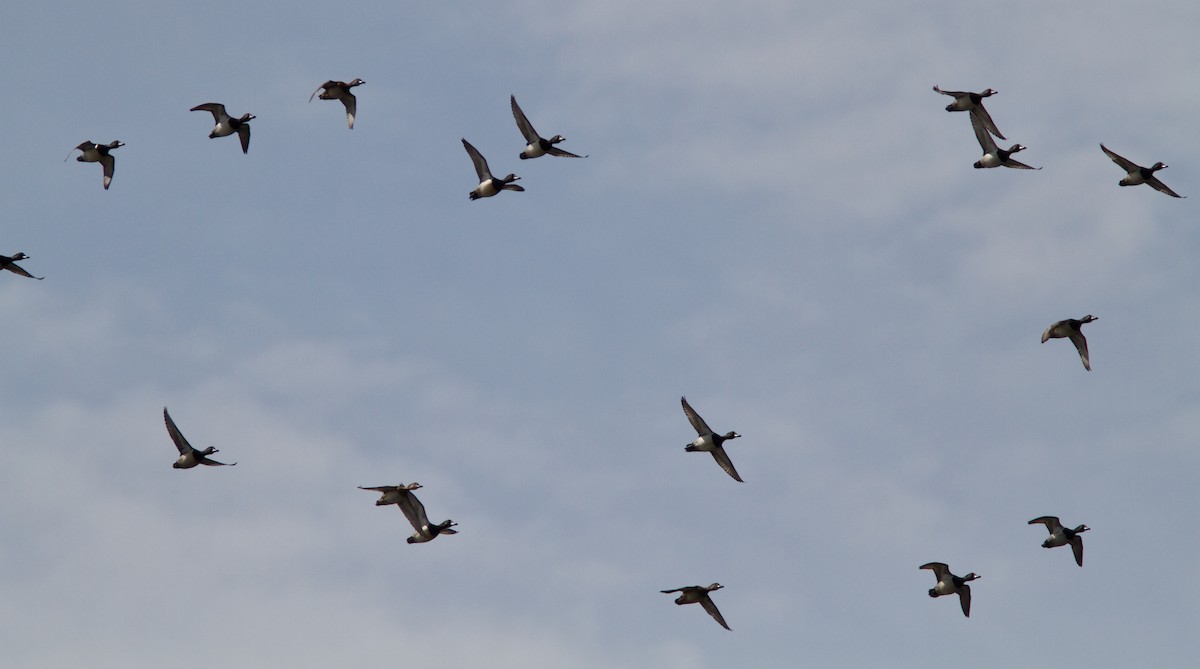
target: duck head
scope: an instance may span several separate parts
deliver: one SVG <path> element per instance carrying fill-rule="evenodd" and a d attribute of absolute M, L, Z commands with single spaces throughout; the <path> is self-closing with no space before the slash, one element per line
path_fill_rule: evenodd
<path fill-rule="evenodd" d="M 347 84 L 347 88 L 350 88 L 361 85 L 367 83 L 360 78 L 356 78 Z"/>
<path fill-rule="evenodd" d="M 724 439 L 727 440 L 737 438 L 741 436 L 741 435 L 733 431 L 729 431 L 724 435 Z"/>
<path fill-rule="evenodd" d="M 520 180 L 520 177 L 514 174 L 510 173 L 505 177 L 501 180 L 504 184 L 511 183 L 517 180 Z"/>
<path fill-rule="evenodd" d="M 1089 314 L 1080 319 L 1080 323 L 1089 323 L 1099 319 L 1099 318 Z"/>
<path fill-rule="evenodd" d="M 24 260 L 30 258 L 23 252 L 18 252 L 11 257 L 11 261 Z"/>
<path fill-rule="evenodd" d="M 1167 165 L 1161 162 L 1157 162 L 1147 169 L 1152 173 L 1157 171 L 1168 167 Z"/>
<path fill-rule="evenodd" d="M 556 135 L 546 141 L 550 142 L 548 143 L 555 144 L 560 143 L 566 140 L 565 136 L 560 135 Z"/>
<path fill-rule="evenodd" d="M 989 97 L 998 93 L 999 92 L 993 89 L 989 88 L 979 93 L 979 97 Z"/>

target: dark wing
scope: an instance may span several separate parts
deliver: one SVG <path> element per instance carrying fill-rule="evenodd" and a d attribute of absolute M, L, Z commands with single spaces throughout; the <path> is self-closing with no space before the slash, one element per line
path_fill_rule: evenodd
<path fill-rule="evenodd" d="M 972 116 L 978 116 L 987 129 L 993 134 L 1001 139 L 1006 139 L 996 126 L 990 115 L 981 102 L 975 105 L 971 110 Z"/>
<path fill-rule="evenodd" d="M 991 154 L 998 155 L 998 150 L 996 144 L 978 116 L 974 114 L 970 114 L 971 124 L 976 136 L 977 140 L 985 154 Z"/>
<path fill-rule="evenodd" d="M 709 428 L 705 422 L 694 410 L 687 401 L 685 395 L 681 399 L 681 404 L 686 416 L 691 424 L 697 432 L 699 436 L 713 435 L 713 431 Z"/>
<path fill-rule="evenodd" d="M 340 97 L 345 107 L 349 129 L 353 130 L 356 112 L 356 97 L 348 91 Z"/>
<path fill-rule="evenodd" d="M 89 141 L 84 141 L 74 149 L 71 150 L 66 158 L 64 158 L 64 163 L 76 150 L 83 151 L 87 151 L 95 146 L 93 142 Z"/>
<path fill-rule="evenodd" d="M 418 533 L 424 534 L 429 523 L 423 504 L 417 498 L 414 494 L 408 492 L 402 496 L 398 506 L 410 523 Z"/>
<path fill-rule="evenodd" d="M 1049 532 L 1053 533 L 1062 528 L 1059 518 L 1054 516 L 1042 516 L 1029 521 L 1028 524 L 1041 524 L 1045 525 Z"/>
<path fill-rule="evenodd" d="M 1069 335 L 1070 339 L 1077 349 L 1085 369 L 1091 371 L 1088 349 L 1086 339 L 1080 330 L 1072 329 Z"/>
<path fill-rule="evenodd" d="M 163 413 L 165 425 L 170 436 L 180 454 L 185 454 L 194 450 L 193 448 L 179 430 L 169 414 L 165 406 Z"/>
<path fill-rule="evenodd" d="M 964 583 L 956 588 L 959 595 L 961 607 L 965 616 L 969 618 L 971 605 L 971 590 L 969 585 Z"/>
<path fill-rule="evenodd" d="M 462 142 L 473 163 L 479 179 L 481 183 L 486 180 L 492 178 L 488 165 L 484 157 L 480 154 L 476 148 L 463 138 Z"/>
<path fill-rule="evenodd" d="M 1108 149 L 1101 142 L 1100 146 L 1105 154 L 1115 163 L 1128 173 L 1140 169 L 1140 166 L 1117 154 Z"/>
<path fill-rule="evenodd" d="M 683 592 L 685 588 L 678 588 L 676 589 L 659 591 L 664 594 L 669 594 L 677 592 Z"/>
<path fill-rule="evenodd" d="M 214 116 L 214 122 L 219 123 L 222 115 L 228 116 L 227 115 L 224 104 L 219 103 L 208 103 L 204 103 L 191 108 L 190 111 L 208 111 Z"/>
<path fill-rule="evenodd" d="M 946 91 L 942 89 L 938 86 L 934 84 L 933 90 L 941 94 L 957 98 L 968 95 L 970 94 L 968 92 L 958 91 Z"/>
<path fill-rule="evenodd" d="M 585 158 L 588 156 L 580 156 L 552 146 L 546 151 L 551 155 L 560 157 L 581 158 Z"/>
<path fill-rule="evenodd" d="M 720 465 L 722 469 L 738 482 L 743 482 L 727 454 L 722 446 L 718 446 L 711 451 L 716 462 Z"/>
<path fill-rule="evenodd" d="M 723 617 L 709 596 L 706 594 L 701 598 L 700 602 L 705 611 L 711 616 L 723 627 L 728 630 L 732 631 L 725 621 Z"/>
<path fill-rule="evenodd" d="M 13 262 L 9 262 L 2 267 L 6 269 L 14 273 L 22 276 L 39 280 L 45 279 L 42 277 L 37 277 L 31 274 Z"/>
<path fill-rule="evenodd" d="M 338 83 L 333 80 L 329 80 L 319 86 L 310 96 L 309 102 L 311 102 L 316 95 L 323 90 L 334 86 Z"/>
<path fill-rule="evenodd" d="M 1083 547 L 1082 538 L 1076 534 L 1070 541 L 1075 560 L 1080 568 L 1083 566 Z"/>
<path fill-rule="evenodd" d="M 237 131 L 244 154 L 247 154 L 250 141 L 250 126 L 248 122 L 243 122 L 237 127 Z"/>
<path fill-rule="evenodd" d="M 947 564 L 938 562 L 930 562 L 932 563 L 927 563 L 921 566 L 920 569 L 928 569 L 933 571 L 937 580 L 939 581 L 943 580 L 945 576 L 949 574 L 949 568 Z"/>
<path fill-rule="evenodd" d="M 1011 158 L 1003 162 L 1004 166 L 1017 169 L 1040 170 L 1042 167 L 1036 167 L 1036 168 L 1020 162 Z"/>
<path fill-rule="evenodd" d="M 380 492 L 381 493 L 397 490 L 399 486 L 388 486 L 368 487 L 358 486 L 358 489 Z"/>
<path fill-rule="evenodd" d="M 103 186 L 106 191 L 109 187 L 115 170 L 115 160 L 113 156 L 109 155 L 101 155 L 100 160 L 103 167 Z"/>
<path fill-rule="evenodd" d="M 533 144 L 538 143 L 540 137 L 527 118 L 517 103 L 514 96 L 510 96 L 511 107 L 514 118 L 520 131 L 528 143 Z"/>
<path fill-rule="evenodd" d="M 211 466 L 232 466 L 238 463 L 224 463 L 211 459 L 206 456 L 198 455 L 196 460 L 201 464 Z"/>
<path fill-rule="evenodd" d="M 1182 198 L 1185 196 L 1180 196 L 1164 184 L 1155 176 L 1148 176 L 1145 181 L 1148 185 L 1161 192 L 1176 198 Z"/>

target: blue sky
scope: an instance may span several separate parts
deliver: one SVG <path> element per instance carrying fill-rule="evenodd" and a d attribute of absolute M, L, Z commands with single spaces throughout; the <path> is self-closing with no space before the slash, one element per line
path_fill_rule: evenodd
<path fill-rule="evenodd" d="M 0 254 L 29 253 L 22 265 L 45 281 L 0 274 L 6 383 L 0 388 L 0 566 L 0 646 L 12 667 L 323 667 L 395 661 L 430 667 L 952 667 L 1184 665 L 1199 653 L 1200 580 L 1184 566 L 1196 551 L 1200 358 L 1190 352 L 1200 333 L 1195 119 L 1200 111 L 1195 3 L 1009 3 L 985 11 L 968 3 L 614 2 L 420 5 L 215 2 L 23 5 L 0 8 L 0 58 L 10 67 Z M 980 152 L 965 114 L 948 114 L 932 87 L 997 91 L 987 108 L 1033 171 L 971 169 Z M 457 520 L 460 534 L 413 547 L 403 516 L 355 487 L 415 481 L 433 518 Z M 732 482 L 707 455 L 682 451 L 695 436 L 678 405 L 683 394 L 715 429 L 743 434 L 728 449 L 745 483 Z M 214 445 L 238 467 L 180 471 L 160 415 L 164 404 L 195 446 Z M 930 600 L 929 560 L 980 573 L 969 621 L 951 599 Z M 513 94 L 538 130 L 588 158 L 517 160 L 523 142 L 508 109 Z M 1122 174 L 1099 150 L 1099 142 L 1140 164 L 1168 163 L 1160 178 L 1189 200 L 1116 185 Z M 1083 570 L 1026 521 L 1044 514 L 1091 526 Z M 207 139 L 212 117 L 187 109 L 210 100 L 256 116 L 248 156 L 233 138 Z M 475 180 L 464 137 L 502 174 L 517 172 L 526 191 L 468 202 Z M 1085 372 L 1068 341 L 1037 342 L 1052 321 L 1087 314 L 1093 372 Z M 73 145 L 121 139 L 111 191 L 102 191 L 100 166 L 61 160 Z M 657 591 L 719 581 L 715 600 L 734 632 Z M 323 80 L 364 78 L 353 132 L 337 102 L 305 101 Z"/>

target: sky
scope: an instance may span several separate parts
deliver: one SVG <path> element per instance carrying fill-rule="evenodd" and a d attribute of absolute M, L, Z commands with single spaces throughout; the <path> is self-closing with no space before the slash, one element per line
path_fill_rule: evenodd
<path fill-rule="evenodd" d="M 1186 666 L 1200 653 L 1200 575 L 1186 566 L 1200 549 L 1195 491 L 1200 462 L 1200 293 L 1197 136 L 1200 6 L 1190 2 L 926 3 L 676 2 L 212 3 L 10 3 L 0 8 L 0 55 L 8 80 L 0 254 L 28 253 L 22 266 L 45 281 L 0 273 L 5 381 L 0 387 L 0 643 L 7 667 L 40 668 L 330 667 L 383 662 L 427 667 L 702 668 L 756 666 L 940 668 Z M 965 113 L 948 113 L 932 88 L 1000 91 L 986 107 L 1032 171 L 971 168 L 981 153 Z M 413 546 L 402 514 L 356 488 L 416 481 L 432 520 L 454 519 L 460 534 Z M 707 454 L 683 452 L 695 435 L 678 405 L 683 394 L 716 431 L 741 433 L 727 448 L 745 483 L 733 482 Z M 524 144 L 508 108 L 513 94 L 538 130 L 588 159 L 517 159 Z M 980 575 L 969 620 L 953 597 L 929 599 L 931 560 Z M 208 139 L 212 116 L 187 110 L 205 101 L 256 114 L 248 156 L 233 138 Z M 517 173 L 526 192 L 468 201 L 477 180 L 460 138 L 479 148 L 497 174 Z M 1166 162 L 1161 179 L 1189 200 L 1116 185 L 1122 175 L 1098 143 L 1144 165 Z M 238 466 L 179 470 L 161 415 L 165 405 L 189 441 Z M 1045 514 L 1088 527 L 1084 568 L 1026 521 Z M 62 159 L 80 141 L 123 141 L 110 191 L 101 189 L 101 166 Z M 1069 341 L 1038 342 L 1051 322 L 1086 315 L 1093 372 L 1085 371 Z M 363 78 L 352 132 L 337 101 L 306 100 L 323 80 Z M 707 583 L 732 632 L 659 590 Z"/>

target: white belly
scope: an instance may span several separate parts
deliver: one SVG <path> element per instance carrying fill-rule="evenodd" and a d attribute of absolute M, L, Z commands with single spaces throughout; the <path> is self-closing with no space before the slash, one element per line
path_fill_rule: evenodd
<path fill-rule="evenodd" d="M 708 435 L 698 438 L 691 444 L 697 451 L 711 451 L 715 449 L 716 445 L 712 438 L 712 435 Z"/>
<path fill-rule="evenodd" d="M 531 143 L 526 145 L 525 150 L 525 155 L 529 158 L 534 158 L 542 156 L 546 153 L 541 147 L 540 144 Z"/>
<path fill-rule="evenodd" d="M 227 123 L 218 123 L 214 128 L 212 132 L 212 137 L 224 137 L 232 134 L 236 131 Z"/>
<path fill-rule="evenodd" d="M 980 161 L 981 165 L 986 168 L 992 168 L 1001 166 L 1002 164 L 998 156 L 990 153 L 983 156 Z"/>

